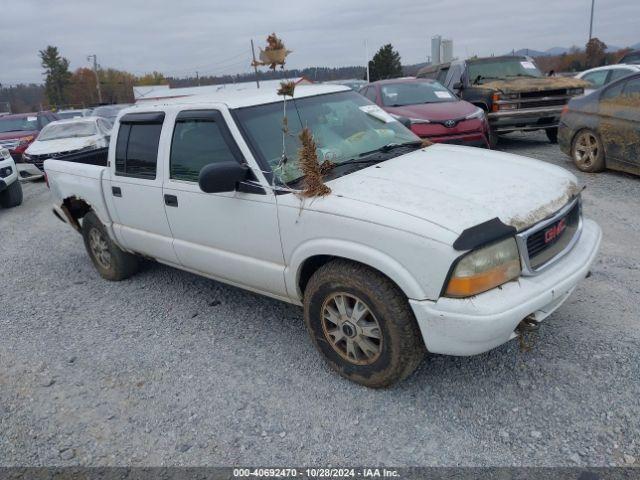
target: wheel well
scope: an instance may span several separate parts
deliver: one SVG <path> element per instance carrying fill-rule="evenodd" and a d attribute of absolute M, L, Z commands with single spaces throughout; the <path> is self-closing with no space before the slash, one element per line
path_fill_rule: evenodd
<path fill-rule="evenodd" d="M 489 110 L 487 104 L 483 102 L 472 102 L 472 104 L 482 109 L 486 112 Z"/>
<path fill-rule="evenodd" d="M 79 220 L 85 216 L 88 212 L 92 211 L 92 207 L 85 201 L 74 196 L 64 199 L 61 208 L 65 213 L 74 228 L 80 231 L 80 225 Z"/>
<path fill-rule="evenodd" d="M 304 296 L 304 292 L 309 281 L 315 272 L 326 264 L 334 260 L 343 260 L 362 265 L 370 269 L 374 270 L 381 275 L 388 279 L 391 283 L 397 287 L 399 291 L 406 295 L 406 294 L 398 284 L 386 274 L 375 268 L 365 263 L 354 260 L 344 257 L 329 255 L 316 255 L 305 260 L 299 270 L 298 279 L 298 285 L 301 298 Z"/>

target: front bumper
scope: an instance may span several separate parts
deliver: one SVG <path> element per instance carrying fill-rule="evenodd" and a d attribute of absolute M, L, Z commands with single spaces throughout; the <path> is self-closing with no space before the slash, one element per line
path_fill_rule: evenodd
<path fill-rule="evenodd" d="M 488 148 L 489 146 L 488 140 L 484 134 L 476 133 L 464 134 L 444 136 L 424 136 L 422 137 L 434 143 L 443 143 L 450 144 L 467 146 L 484 147 Z"/>
<path fill-rule="evenodd" d="M 16 163 L 16 166 L 20 180 L 24 181 L 29 180 L 36 180 L 44 178 L 44 172 L 40 170 L 37 166 L 31 163 Z"/>
<path fill-rule="evenodd" d="M 558 127 L 563 106 L 554 106 L 552 107 L 532 108 L 526 109 L 506 110 L 488 113 L 487 116 L 491 128 L 496 132 L 524 131 L 544 129 Z"/>
<path fill-rule="evenodd" d="M 433 353 L 464 356 L 482 353 L 492 349 L 516 337 L 515 329 L 524 318 L 532 316 L 538 323 L 547 317 L 565 301 L 582 279 L 586 277 L 597 254 L 602 235 L 600 227 L 591 220 L 583 219 L 583 229 L 579 240 L 570 252 L 539 275 L 524 277 L 473 297 L 465 299 L 458 299 L 442 297 L 436 301 L 409 301 L 418 322 L 427 349 Z"/>

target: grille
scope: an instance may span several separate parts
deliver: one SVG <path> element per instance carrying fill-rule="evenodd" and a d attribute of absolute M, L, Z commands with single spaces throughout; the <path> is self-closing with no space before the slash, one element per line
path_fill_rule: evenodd
<path fill-rule="evenodd" d="M 530 267 L 534 270 L 539 268 L 551 260 L 566 249 L 571 243 L 578 230 L 580 222 L 580 207 L 579 202 L 575 202 L 574 206 L 563 216 L 527 237 L 526 244 Z"/>
<path fill-rule="evenodd" d="M 532 101 L 521 104 L 521 108 L 534 108 L 552 106 L 563 106 L 568 101 L 568 97 L 567 99 L 542 100 L 536 101 Z"/>
<path fill-rule="evenodd" d="M 563 96 L 567 95 L 567 89 L 557 89 L 555 90 L 531 91 L 527 92 L 523 92 L 520 94 L 520 98 L 525 99 L 545 97 L 552 96 Z"/>

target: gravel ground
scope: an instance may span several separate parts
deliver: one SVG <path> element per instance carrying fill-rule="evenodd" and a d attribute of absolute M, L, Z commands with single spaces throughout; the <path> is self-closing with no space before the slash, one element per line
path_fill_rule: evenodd
<path fill-rule="evenodd" d="M 561 308 L 543 323 L 534 350 L 524 353 L 514 341 L 485 354 L 466 358 L 428 356 L 413 377 L 389 391 L 372 391 L 342 379 L 327 368 L 308 340 L 299 308 L 156 264 L 149 264 L 133 279 L 115 284 L 102 280 L 90 264 L 79 235 L 53 217 L 49 209 L 50 195 L 43 183 L 25 185 L 24 205 L 0 212 L 0 444 L 0 465 L 314 465 L 536 465 L 640 465 L 640 339 L 638 298 L 640 293 L 640 178 L 611 172 L 596 175 L 580 174 L 542 134 L 514 135 L 503 138 L 499 148 L 568 167 L 588 186 L 583 198 L 586 214 L 601 223 L 605 237 L 593 273 Z"/>

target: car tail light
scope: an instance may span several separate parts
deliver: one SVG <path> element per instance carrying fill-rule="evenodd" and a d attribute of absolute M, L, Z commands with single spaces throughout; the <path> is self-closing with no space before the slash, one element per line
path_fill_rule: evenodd
<path fill-rule="evenodd" d="M 569 108 L 568 104 L 565 104 L 562 109 L 561 115 L 565 115 L 567 112 L 568 114 Z"/>

